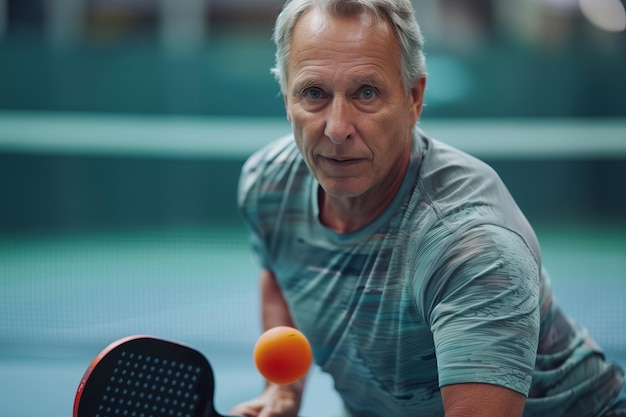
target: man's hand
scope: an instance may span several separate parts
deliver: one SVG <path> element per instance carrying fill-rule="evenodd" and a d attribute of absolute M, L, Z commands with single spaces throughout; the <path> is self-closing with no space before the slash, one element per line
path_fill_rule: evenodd
<path fill-rule="evenodd" d="M 231 415 L 238 415 L 248 417 L 297 417 L 302 398 L 303 384 L 302 380 L 292 384 L 286 385 L 268 384 L 265 390 L 259 397 L 235 406 L 230 412 Z"/>
<path fill-rule="evenodd" d="M 458 384 L 441 387 L 441 391 L 446 417 L 521 417 L 525 403 L 525 397 L 517 392 L 502 387 L 486 384 L 469 383 L 465 384 Z"/>

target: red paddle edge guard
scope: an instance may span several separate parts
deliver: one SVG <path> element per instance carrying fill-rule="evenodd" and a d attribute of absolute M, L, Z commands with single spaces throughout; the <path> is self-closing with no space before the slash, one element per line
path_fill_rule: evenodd
<path fill-rule="evenodd" d="M 87 369 L 84 373 L 79 384 L 74 401 L 73 412 L 73 417 L 77 417 L 80 401 L 86 382 L 94 369 L 104 356 L 119 346 L 127 342 L 132 340 L 145 338 L 154 339 L 154 337 L 147 335 L 133 335 L 116 340 L 104 348 L 90 363 Z"/>

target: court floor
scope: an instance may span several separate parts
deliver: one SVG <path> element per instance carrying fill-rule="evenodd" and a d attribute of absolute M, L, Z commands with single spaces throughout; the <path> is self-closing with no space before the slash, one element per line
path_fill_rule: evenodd
<path fill-rule="evenodd" d="M 227 412 L 231 406 L 260 392 L 263 382 L 252 363 L 252 349 L 259 331 L 256 269 L 248 251 L 244 232 L 239 228 L 208 227 L 195 229 L 111 231 L 99 233 L 0 237 L 0 415 L 15 417 L 63 417 L 71 414 L 74 393 L 85 367 L 97 352 L 111 341 L 130 334 L 150 334 L 182 341 L 199 349 L 213 363 L 217 380 L 216 405 L 221 412 Z M 593 225 L 542 226 L 537 228 L 544 254 L 544 263 L 551 273 L 556 297 L 568 312 L 588 328 L 610 357 L 626 364 L 626 307 L 623 301 L 626 290 L 626 224 Z M 305 416 L 332 417 L 341 407 L 327 376 L 313 368 L 302 411 Z"/>

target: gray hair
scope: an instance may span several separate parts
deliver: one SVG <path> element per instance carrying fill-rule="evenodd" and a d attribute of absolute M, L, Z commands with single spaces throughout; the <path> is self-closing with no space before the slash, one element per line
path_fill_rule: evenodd
<path fill-rule="evenodd" d="M 276 21 L 273 36 L 273 40 L 276 45 L 275 67 L 271 69 L 280 86 L 282 93 L 286 93 L 286 85 L 287 69 L 290 52 L 292 35 L 296 24 L 301 16 L 309 9 L 315 7 L 331 15 L 351 16 L 366 12 L 372 13 L 379 18 L 384 18 L 390 23 L 399 42 L 401 57 L 402 76 L 405 87 L 412 86 L 418 79 L 426 76 L 426 67 L 423 46 L 424 41 L 410 0 L 288 0 Z"/>

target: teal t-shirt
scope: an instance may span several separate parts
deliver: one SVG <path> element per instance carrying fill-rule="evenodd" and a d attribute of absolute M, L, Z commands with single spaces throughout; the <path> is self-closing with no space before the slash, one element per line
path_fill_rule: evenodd
<path fill-rule="evenodd" d="M 330 375 L 348 411 L 355 417 L 444 416 L 440 386 L 459 383 L 487 383 L 505 387 L 528 396 L 524 416 L 598 416 L 606 411 L 624 383 L 621 369 L 605 362 L 601 350 L 578 325 L 564 315 L 552 298 L 549 278 L 541 264 L 540 249 L 532 229 L 496 173 L 485 164 L 416 130 L 410 166 L 399 192 L 380 217 L 355 233 L 339 234 L 318 222 L 318 185 L 301 158 L 292 137 L 283 138 L 252 155 L 242 170 L 238 201 L 243 216 L 251 232 L 252 247 L 262 267 L 271 271 L 276 277 L 296 325 L 308 336 L 313 348 L 315 362 Z"/>

